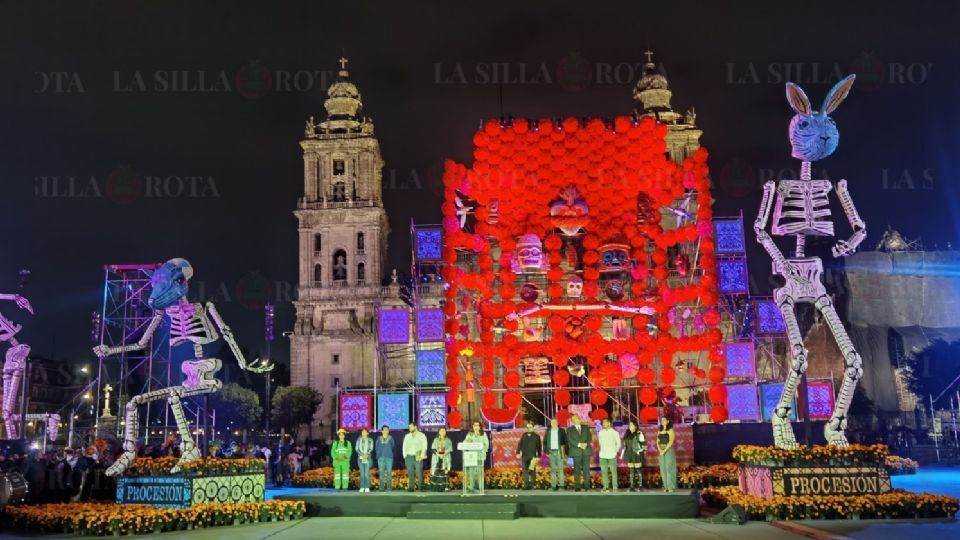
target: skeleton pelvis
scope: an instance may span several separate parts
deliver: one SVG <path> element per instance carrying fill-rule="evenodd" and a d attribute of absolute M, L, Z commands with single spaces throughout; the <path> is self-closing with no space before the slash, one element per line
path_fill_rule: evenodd
<path fill-rule="evenodd" d="M 207 381 L 212 380 L 215 373 L 221 369 L 222 365 L 221 360 L 215 358 L 207 359 L 189 360 L 183 362 L 181 369 L 186 378 L 182 386 L 189 388 L 193 388 L 199 386 L 202 381 Z"/>
<path fill-rule="evenodd" d="M 799 280 L 784 272 L 777 262 L 773 261 L 773 272 L 784 278 L 786 282 L 784 286 L 778 289 L 789 295 L 796 301 L 813 301 L 825 294 L 825 289 L 821 281 L 823 268 L 821 259 L 814 257 L 807 258 L 797 258 L 785 259 L 790 263 L 794 265 L 804 280 Z"/>

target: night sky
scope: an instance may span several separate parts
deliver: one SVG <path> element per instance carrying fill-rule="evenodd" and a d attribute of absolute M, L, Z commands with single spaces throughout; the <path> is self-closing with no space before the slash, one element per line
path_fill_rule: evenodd
<path fill-rule="evenodd" d="M 817 109 L 839 74 L 858 73 L 857 85 L 834 115 L 842 135 L 838 152 L 813 167 L 835 181 L 845 177 L 870 233 L 863 246 L 871 250 L 888 224 L 932 247 L 958 243 L 957 148 L 960 132 L 957 22 L 960 6 L 952 2 L 896 2 L 889 8 L 875 2 L 589 2 L 526 2 L 255 2 L 24 2 L 0 4 L 0 95 L 3 117 L 0 128 L 1 227 L 0 292 L 15 292 L 22 267 L 33 271 L 25 291 L 38 313 L 28 318 L 7 302 L 0 311 L 26 325 L 21 337 L 40 355 L 89 362 L 90 312 L 100 308 L 104 263 L 146 263 L 184 256 L 196 267 L 192 297 L 215 302 L 245 348 L 262 350 L 263 290 L 278 304 L 276 359 L 286 362 L 287 350 L 280 333 L 293 327 L 292 300 L 297 268 L 295 204 L 303 189 L 300 141 L 307 116 L 322 117 L 325 92 L 343 53 L 378 133 L 384 160 L 384 197 L 392 228 L 388 267 L 409 268 L 409 222 L 439 223 L 441 166 L 445 158 L 471 163 L 471 137 L 481 119 L 506 115 L 534 117 L 611 116 L 632 112 L 631 94 L 649 46 L 670 81 L 676 111 L 695 107 L 703 145 L 709 149 L 717 216 L 742 213 L 753 221 L 763 181 L 775 174 L 797 174 L 798 162 L 790 157 L 785 128 L 792 113 L 783 97 L 785 80 L 802 84 Z M 768 259 L 758 249 L 750 252 L 756 292 L 769 294 Z"/>

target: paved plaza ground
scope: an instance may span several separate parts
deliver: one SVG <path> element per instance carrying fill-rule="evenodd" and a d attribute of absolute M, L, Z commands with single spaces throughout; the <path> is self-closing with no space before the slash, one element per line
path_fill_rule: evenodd
<path fill-rule="evenodd" d="M 410 520 L 405 518 L 326 517 L 302 519 L 298 521 L 227 527 L 135 537 L 168 540 L 282 540 L 319 539 L 352 540 L 406 540 L 427 539 L 460 540 L 627 540 L 647 539 L 668 540 L 768 540 L 814 538 L 848 538 L 878 540 L 915 540 L 960 538 L 960 522 L 945 520 L 896 521 L 888 520 L 856 520 L 783 522 L 775 525 L 763 522 L 752 522 L 743 526 L 710 524 L 707 519 L 642 519 L 523 518 L 511 521 L 451 520 Z M 960 469 L 926 467 L 918 475 L 893 477 L 896 488 L 960 496 Z M 19 538 L 78 538 L 74 536 L 13 534 L 0 531 L 0 540 Z M 270 495 L 297 493 L 296 489 L 270 490 Z"/>

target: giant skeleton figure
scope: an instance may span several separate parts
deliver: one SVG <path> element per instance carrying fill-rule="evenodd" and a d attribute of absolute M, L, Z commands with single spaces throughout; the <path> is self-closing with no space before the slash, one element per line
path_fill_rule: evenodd
<path fill-rule="evenodd" d="M 170 472 L 177 473 L 183 464 L 199 459 L 201 454 L 193 439 L 181 405 L 181 398 L 215 392 L 223 385 L 214 375 L 221 367 L 221 359 L 205 358 L 202 346 L 219 340 L 218 329 L 243 369 L 258 373 L 270 371 L 273 366 L 256 361 L 248 365 L 231 332 L 211 302 L 205 304 L 188 302 L 186 296 L 189 280 L 193 274 L 193 268 L 186 260 L 178 258 L 168 261 L 155 270 L 151 277 L 152 290 L 147 304 L 156 312 L 138 343 L 113 347 L 101 345 L 94 348 L 95 354 L 100 357 L 146 348 L 163 318 L 167 317 L 170 324 L 170 346 L 174 347 L 185 343 L 192 343 L 195 359 L 183 362 L 182 368 L 185 378 L 182 385 L 160 389 L 135 396 L 126 404 L 123 454 L 107 470 L 108 477 L 121 474 L 135 461 L 138 424 L 138 405 L 160 399 L 168 399 L 182 440 L 181 457 Z"/>
<path fill-rule="evenodd" d="M 2 416 L 8 439 L 16 439 L 18 435 L 18 424 L 22 418 L 15 412 L 22 380 L 26 367 L 26 361 L 31 350 L 30 346 L 17 340 L 16 335 L 23 327 L 14 323 L 0 313 L 0 342 L 8 342 L 10 346 L 6 353 L 3 369 L 3 391 Z M 26 420 L 39 420 L 44 422 L 46 434 L 51 441 L 56 440 L 60 419 L 58 414 L 45 414 L 26 414 Z M 18 307 L 33 315 L 33 309 L 28 299 L 17 294 L 0 294 L 0 300 L 14 301 Z"/>
<path fill-rule="evenodd" d="M 754 228 L 758 241 L 773 259 L 773 272 L 785 279 L 785 285 L 774 290 L 774 297 L 786 324 L 791 356 L 791 363 L 780 399 L 772 417 L 774 442 L 777 447 L 794 448 L 798 446 L 789 420 L 792 400 L 802 375 L 807 370 L 807 355 L 794 309 L 797 302 L 813 303 L 827 323 L 843 356 L 846 368 L 833 413 L 825 426 L 825 438 L 829 444 L 843 447 L 849 445 L 844 433 L 847 423 L 847 415 L 856 385 L 863 373 L 861 359 L 850 340 L 821 279 L 823 268 L 821 258 L 804 256 L 805 236 L 834 236 L 834 227 L 830 214 L 828 195 L 834 185 L 827 179 L 811 179 L 811 162 L 831 155 L 837 147 L 839 135 L 835 123 L 829 116 L 845 98 L 853 84 L 855 76 L 850 75 L 836 84 L 828 93 L 820 112 L 813 110 L 809 100 L 800 87 L 792 83 L 786 85 L 787 99 L 796 113 L 790 122 L 789 133 L 793 157 L 801 160 L 800 180 L 767 181 L 764 186 L 764 193 Z M 853 254 L 866 235 L 865 224 L 858 214 L 848 191 L 846 179 L 836 183 L 837 197 L 853 231 L 848 241 L 840 240 L 831 248 L 834 258 Z M 796 241 L 794 258 L 786 258 L 765 230 L 770 216 L 771 203 L 774 203 L 771 233 L 778 236 L 794 236 Z"/>

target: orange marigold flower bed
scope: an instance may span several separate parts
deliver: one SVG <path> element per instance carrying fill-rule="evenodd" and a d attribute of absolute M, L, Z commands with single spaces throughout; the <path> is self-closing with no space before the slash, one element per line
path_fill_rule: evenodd
<path fill-rule="evenodd" d="M 731 505 L 739 505 L 744 509 L 749 519 L 758 520 L 837 519 L 884 519 L 954 517 L 958 509 L 958 500 L 953 497 L 896 490 L 876 495 L 840 496 L 803 496 L 791 497 L 777 496 L 767 499 L 744 494 L 735 486 L 705 488 L 701 495 L 709 505 L 719 508 Z"/>
<path fill-rule="evenodd" d="M 301 501 L 273 501 L 262 502 L 201 504 L 182 509 L 157 508 L 145 505 L 121 505 L 100 502 L 29 505 L 15 505 L 4 508 L 0 517 L 10 528 L 34 532 L 61 533 L 87 535 L 147 534 L 169 531 L 185 530 L 235 524 L 285 520 L 303 517 L 306 505 Z"/>

